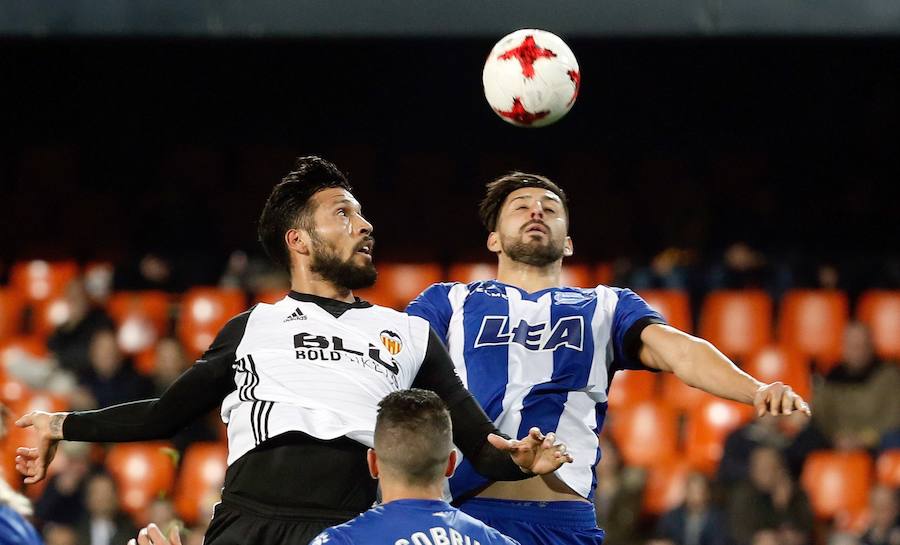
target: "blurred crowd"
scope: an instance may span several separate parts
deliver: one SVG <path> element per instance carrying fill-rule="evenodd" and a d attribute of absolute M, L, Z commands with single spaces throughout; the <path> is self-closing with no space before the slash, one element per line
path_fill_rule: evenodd
<path fill-rule="evenodd" d="M 728 431 L 712 468 L 683 466 L 663 499 L 652 466 L 630 462 L 614 433 L 603 432 L 595 502 L 599 524 L 613 545 L 900 545 L 900 364 L 878 357 L 868 325 L 851 319 L 844 328 L 839 361 L 827 368 L 804 362 L 811 381 L 812 420 L 802 417 L 745 419 Z M 176 264 L 162 256 L 148 254 L 132 265 L 98 271 L 87 268 L 67 281 L 59 296 L 65 307 L 44 337 L 36 336 L 44 312 L 41 305 L 22 306 L 21 320 L 4 342 L 1 326 L 0 398 L 14 410 L 36 406 L 23 404 L 20 390 L 50 396 L 46 409 L 87 410 L 160 395 L 200 352 L 180 333 L 186 307 L 173 304 L 165 308 L 164 324 L 149 332 L 115 315 L 109 302 L 114 293 L 163 292 L 178 300 L 178 294 L 192 286 L 181 285 Z M 120 480 L 107 462 L 108 446 L 63 442 L 49 479 L 43 484 L 23 488 L 5 460 L 6 483 L 0 480 L 0 509 L 11 509 L 32 520 L 48 545 L 123 545 L 141 525 L 152 521 L 164 529 L 182 519 L 170 494 L 154 496 L 138 510 L 123 508 Z M 900 289 L 900 272 L 885 264 L 876 285 L 860 283 L 858 271 L 827 263 L 797 268 L 775 262 L 743 242 L 732 244 L 715 264 L 700 266 L 691 250 L 668 249 L 640 267 L 623 259 L 609 265 L 603 282 L 639 290 L 664 289 L 686 292 L 696 302 L 713 290 L 762 289 L 776 301 L 787 291 L 798 287 L 842 291 L 854 299 L 868 288 Z M 827 511 L 828 498 L 818 498 L 810 461 L 821 453 L 865 457 L 864 507 L 853 511 Z M 241 293 L 241 302 L 252 303 L 287 290 L 287 277 L 259 259 L 234 251 L 218 279 L 218 288 Z M 177 463 L 194 444 L 224 444 L 223 427 L 216 413 L 180 432 L 168 445 L 167 456 Z M 187 543 L 199 543 L 216 499 L 215 488 L 204 491 L 186 530 Z M 44 349 L 23 349 L 13 341 L 40 337 Z M 14 441 L 27 440 L 27 434 L 8 437 L 2 452 L 10 458 Z M 5 413 L 0 432 L 5 432 L 18 414 Z M 685 415 L 679 415 L 679 436 L 684 441 Z M 616 426 L 616 409 L 611 407 L 608 428 Z M 839 485 L 824 494 L 845 494 Z M 11 280 L 0 276 L 0 289 Z"/>

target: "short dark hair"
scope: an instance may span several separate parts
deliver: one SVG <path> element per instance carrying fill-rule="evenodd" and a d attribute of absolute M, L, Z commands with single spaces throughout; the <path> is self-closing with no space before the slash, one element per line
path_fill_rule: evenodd
<path fill-rule="evenodd" d="M 265 204 L 258 223 L 258 238 L 268 256 L 276 263 L 290 270 L 290 261 L 289 252 L 284 241 L 284 235 L 287 230 L 298 227 L 309 231 L 313 230 L 312 215 L 315 209 L 308 205 L 310 198 L 319 191 L 330 188 L 342 188 L 352 192 L 347 176 L 332 163 L 318 156 L 306 156 L 295 159 L 294 169 L 285 176 L 273 189 Z"/>
<path fill-rule="evenodd" d="M 500 209 L 503 203 L 509 194 L 521 188 L 536 187 L 551 191 L 559 197 L 566 213 L 566 217 L 570 218 L 567 198 L 563 189 L 546 177 L 539 175 L 513 171 L 486 184 L 486 193 L 479 206 L 479 213 L 482 223 L 488 231 L 495 231 Z"/>
<path fill-rule="evenodd" d="M 453 448 L 452 437 L 452 427 L 449 413 L 443 401 L 433 392 L 420 389 L 409 389 L 393 392 L 380 401 L 374 433 L 374 448 L 381 463 L 391 468 L 410 485 L 427 485 L 443 478 L 449 454 Z"/>

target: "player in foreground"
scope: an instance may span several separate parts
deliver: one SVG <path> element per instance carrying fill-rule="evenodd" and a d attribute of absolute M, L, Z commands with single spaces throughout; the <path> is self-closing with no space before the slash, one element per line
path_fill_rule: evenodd
<path fill-rule="evenodd" d="M 598 436 L 606 414 L 608 385 L 617 369 L 646 369 L 673 372 L 685 383 L 722 397 L 754 405 L 758 414 L 789 414 L 796 410 L 810 415 L 808 404 L 783 383 L 762 384 L 739 369 L 710 343 L 667 326 L 662 317 L 630 290 L 603 286 L 587 289 L 561 286 L 561 261 L 573 253 L 572 239 L 568 236 L 568 205 L 564 191 L 545 177 L 515 172 L 489 183 L 479 213 L 489 233 L 486 246 L 498 256 L 498 279 L 469 283 L 444 283 L 432 285 L 408 306 L 407 313 L 425 318 L 445 341 L 461 378 L 500 430 L 513 435 L 534 426 L 553 429 L 565 437 L 575 460 L 550 475 L 517 483 L 499 483 L 478 474 L 466 458 L 450 481 L 451 493 L 463 510 L 526 545 L 600 543 L 604 533 L 596 525 L 591 499 L 595 485 L 594 466 L 599 460 Z"/>
<path fill-rule="evenodd" d="M 339 526 L 328 528 L 313 540 L 309 545 L 409 545 L 413 543 L 449 544 L 518 545 L 515 541 L 449 505 L 442 499 L 445 477 L 452 475 L 457 455 L 452 443 L 451 420 L 445 405 L 433 392 L 417 389 L 392 392 L 380 402 L 374 436 L 374 449 L 368 449 L 367 461 L 370 474 L 379 480 L 382 496 L 382 504 Z M 154 524 L 139 532 L 138 538 L 129 541 L 129 545 L 182 545 L 176 528 L 172 529 L 167 539 Z"/>
<path fill-rule="evenodd" d="M 366 468 L 366 447 L 372 446 L 377 404 L 388 393 L 413 386 L 434 391 L 447 403 L 454 426 L 453 440 L 490 480 L 525 479 L 533 473 L 549 473 L 570 459 L 563 445 L 554 445 L 554 437 L 531 429 L 523 441 L 511 441 L 491 434 L 498 431 L 458 379 L 448 353 L 424 320 L 356 299 L 351 291 L 374 284 L 372 225 L 366 221 L 343 173 L 328 161 L 308 156 L 272 191 L 259 220 L 259 236 L 269 256 L 290 270 L 292 291 L 276 304 L 259 304 L 229 321 L 206 353 L 158 399 L 129 403 L 95 411 L 68 413 L 28 413 L 16 423 L 22 427 L 33 426 L 41 441 L 37 448 L 19 448 L 16 466 L 30 484 L 43 479 L 59 440 L 106 442 L 163 439 L 221 403 L 221 414 L 228 427 L 229 454 L 223 494 L 206 534 L 206 545 L 238 544 L 305 543 L 326 527 L 345 522 L 371 506 L 377 489 Z"/>

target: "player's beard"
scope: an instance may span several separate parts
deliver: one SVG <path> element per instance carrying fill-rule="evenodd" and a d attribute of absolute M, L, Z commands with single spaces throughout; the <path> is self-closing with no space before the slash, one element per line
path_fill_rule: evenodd
<path fill-rule="evenodd" d="M 358 265 L 353 262 L 355 253 L 345 260 L 341 259 L 333 247 L 315 235 L 310 235 L 314 250 L 314 255 L 310 265 L 310 270 L 336 286 L 352 290 L 370 287 L 374 284 L 377 278 L 377 272 L 371 260 L 363 265 Z"/>
<path fill-rule="evenodd" d="M 563 243 L 549 239 L 545 242 L 527 235 L 530 240 L 524 240 L 521 238 L 514 239 L 501 236 L 500 240 L 502 250 L 511 260 L 532 266 L 539 267 L 544 267 L 557 261 L 563 257 L 564 251 Z"/>

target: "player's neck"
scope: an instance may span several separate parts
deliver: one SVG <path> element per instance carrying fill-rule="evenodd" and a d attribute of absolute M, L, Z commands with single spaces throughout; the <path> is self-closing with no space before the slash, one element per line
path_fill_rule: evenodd
<path fill-rule="evenodd" d="M 382 476 L 379 480 L 381 491 L 382 503 L 388 503 L 392 501 L 406 499 L 437 500 L 442 500 L 443 490 L 443 480 L 437 482 L 429 486 L 412 486 L 402 482 L 398 482 L 393 479 L 386 479 Z"/>
<path fill-rule="evenodd" d="M 335 300 L 351 303 L 355 301 L 352 291 L 344 287 L 337 286 L 333 283 L 322 278 L 308 270 L 295 270 L 291 276 L 291 289 L 296 292 L 305 293 Z"/>
<path fill-rule="evenodd" d="M 544 267 L 540 267 L 515 261 L 501 254 L 498 261 L 497 281 L 517 287 L 531 293 L 549 288 L 561 286 L 561 259 Z"/>

